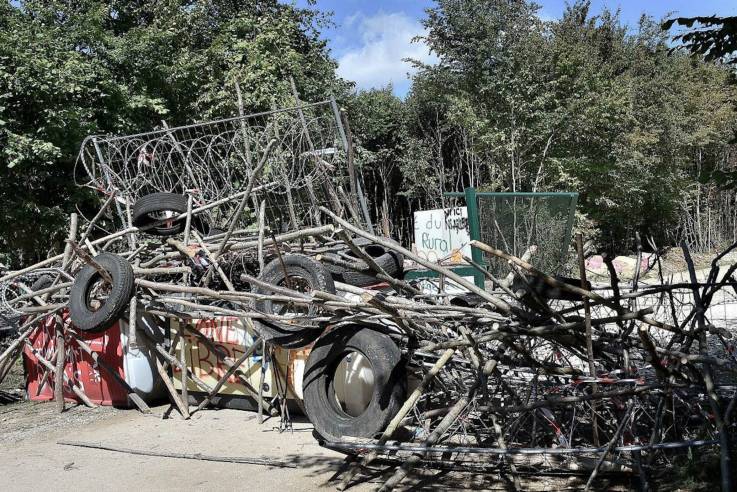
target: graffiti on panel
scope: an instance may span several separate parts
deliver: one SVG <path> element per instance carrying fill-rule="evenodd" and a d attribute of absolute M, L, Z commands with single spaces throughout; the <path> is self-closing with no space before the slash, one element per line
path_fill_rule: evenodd
<path fill-rule="evenodd" d="M 434 262 L 441 261 L 447 264 L 454 264 L 463 263 L 463 255 L 470 256 L 470 237 L 469 233 L 467 211 L 466 207 L 453 207 L 451 208 L 420 211 L 414 213 L 414 240 L 417 253 L 420 257 Z"/>

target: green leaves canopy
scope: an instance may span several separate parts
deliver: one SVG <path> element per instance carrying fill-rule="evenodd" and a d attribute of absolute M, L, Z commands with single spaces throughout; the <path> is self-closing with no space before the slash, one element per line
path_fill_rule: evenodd
<path fill-rule="evenodd" d="M 328 20 L 318 12 L 268 0 L 245 2 L 229 0 L 175 1 L 122 1 L 79 0 L 74 2 L 41 0 L 0 3 L 0 202 L 5 210 L 0 215 L 0 252 L 10 255 L 0 262 L 29 262 L 43 255 L 64 237 L 64 219 L 77 203 L 85 209 L 80 190 L 73 186 L 73 164 L 79 145 L 86 135 L 97 133 L 130 133 L 152 129 L 164 119 L 171 125 L 234 114 L 237 108 L 234 83 L 240 83 L 246 110 L 255 111 L 292 103 L 288 77 L 293 76 L 305 100 L 323 99 L 331 92 L 341 97 L 349 87 L 335 76 L 335 65 L 318 31 Z"/>
<path fill-rule="evenodd" d="M 425 41 L 440 60 L 433 66 L 420 65 L 404 107 L 404 136 L 400 144 L 385 138 L 384 144 L 397 153 L 403 173 L 389 195 L 402 191 L 424 206 L 439 206 L 442 191 L 456 191 L 470 185 L 493 191 L 578 191 L 586 224 L 600 235 L 602 245 L 619 250 L 628 246 L 635 232 L 654 236 L 660 244 L 671 243 L 693 233 L 692 213 L 720 223 L 721 230 L 697 247 L 715 247 L 718 241 L 730 239 L 734 199 L 716 193 L 712 178 L 723 177 L 735 167 L 732 142 L 737 126 L 737 92 L 730 70 L 673 51 L 659 23 L 644 16 L 637 26 L 624 26 L 615 12 L 591 15 L 588 1 L 571 4 L 560 20 L 545 22 L 539 16 L 539 7 L 531 2 L 498 0 L 439 0 L 427 13 Z M 727 209 L 713 201 L 705 211 L 698 197 L 705 194 L 733 204 Z M 364 139 L 373 150 L 377 140 L 372 133 Z M 385 97 L 374 90 L 377 101 Z"/>

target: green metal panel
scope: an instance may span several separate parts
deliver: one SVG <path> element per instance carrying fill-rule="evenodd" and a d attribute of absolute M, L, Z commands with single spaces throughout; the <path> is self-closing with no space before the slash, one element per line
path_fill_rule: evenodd
<path fill-rule="evenodd" d="M 410 270 L 405 273 L 404 280 L 414 280 L 424 278 L 438 278 L 440 275 L 436 272 L 432 270 Z M 457 267 L 451 267 L 448 269 L 459 275 L 465 277 L 472 276 L 475 278 L 481 273 L 473 267 L 471 266 L 461 266 Z M 481 274 L 482 280 L 483 278 L 483 274 Z"/>
<path fill-rule="evenodd" d="M 541 197 L 578 197 L 578 193 L 574 192 L 481 192 L 475 191 L 475 188 L 466 188 L 466 190 L 472 189 L 477 197 L 528 197 L 532 198 Z M 445 192 L 443 196 L 450 197 L 466 197 L 466 191 L 463 192 Z"/>
<path fill-rule="evenodd" d="M 478 207 L 475 187 L 467 187 L 464 192 L 466 201 L 469 229 L 469 235 L 472 240 L 481 240 Z M 473 261 L 480 265 L 484 264 L 483 252 L 477 248 L 471 246 L 471 256 Z M 483 274 L 474 269 L 474 280 L 477 287 L 484 289 L 485 285 L 485 280 Z"/>
<path fill-rule="evenodd" d="M 479 192 L 474 188 L 470 187 L 461 192 L 447 192 L 444 196 L 454 198 L 465 198 L 468 213 L 469 231 L 471 239 L 487 242 L 495 242 L 491 239 L 495 234 L 494 230 L 485 230 L 484 225 L 490 218 L 486 216 L 481 217 L 482 213 L 487 214 L 499 208 L 503 209 L 517 199 L 536 201 L 541 199 L 551 204 L 539 210 L 549 210 L 552 215 L 556 209 L 562 212 L 559 222 L 561 236 L 544 235 L 551 243 L 539 251 L 548 251 L 543 256 L 560 265 L 564 264 L 571 237 L 576 205 L 578 200 L 578 192 Z M 472 247 L 472 259 L 486 268 L 492 268 L 492 263 L 486 261 L 481 251 Z M 478 271 L 476 277 L 476 284 L 482 288 L 485 279 Z M 496 231 L 502 235 L 502 230 L 496 224 Z M 510 253 L 517 254 L 520 252 L 510 251 Z M 491 203 L 491 210 L 487 209 Z M 561 241 L 560 246 L 556 241 Z"/>

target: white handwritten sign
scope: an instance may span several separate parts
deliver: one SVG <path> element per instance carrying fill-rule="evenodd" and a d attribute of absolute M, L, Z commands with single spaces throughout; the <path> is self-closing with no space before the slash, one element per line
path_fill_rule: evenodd
<path fill-rule="evenodd" d="M 443 262 L 455 264 L 463 262 L 462 255 L 471 256 L 470 240 L 467 211 L 466 207 L 454 207 L 454 208 L 419 211 L 414 213 L 414 241 L 418 256 L 431 261 L 443 260 Z"/>

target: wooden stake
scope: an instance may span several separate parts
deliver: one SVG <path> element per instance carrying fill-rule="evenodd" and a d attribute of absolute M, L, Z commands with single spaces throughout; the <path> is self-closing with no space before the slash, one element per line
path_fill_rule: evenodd
<path fill-rule="evenodd" d="M 67 377 L 65 373 L 62 372 L 63 382 L 67 383 L 83 404 L 91 408 L 95 408 L 97 407 L 78 386 Z M 34 347 L 32 345 L 28 340 L 24 340 L 26 345 L 40 363 L 53 374 L 56 374 L 56 367 L 42 355 L 40 351 Z"/>
<path fill-rule="evenodd" d="M 63 386 L 65 369 L 66 353 L 63 320 L 60 314 L 55 315 L 56 321 L 56 336 L 55 343 L 57 352 L 56 359 L 54 385 L 54 399 L 56 403 L 56 408 L 58 413 L 62 413 L 64 410 L 64 405 Z"/>
<path fill-rule="evenodd" d="M 117 383 L 127 391 L 129 399 L 136 405 L 141 412 L 146 414 L 151 413 L 151 410 L 143 400 L 118 373 L 115 369 L 111 367 L 101 358 L 100 358 L 98 353 L 92 350 L 88 344 L 83 341 L 78 337 L 74 336 L 73 339 L 80 347 L 84 351 L 90 355 L 98 366 L 106 370 L 113 378 Z"/>
<path fill-rule="evenodd" d="M 595 365 L 593 349 L 591 315 L 590 307 L 588 297 L 583 298 L 585 320 L 586 340 L 586 345 L 589 369 L 590 376 L 596 378 L 597 376 Z M 577 232 L 576 237 L 576 242 L 579 265 L 580 280 L 582 289 L 586 289 L 588 285 L 586 278 L 585 260 L 583 250 L 583 242 L 581 234 Z M 592 429 L 594 446 L 599 447 L 598 425 L 597 421 L 596 406 L 595 402 L 592 402 L 591 409 Z M 595 382 L 592 387 L 594 392 L 598 392 L 598 387 Z"/>
<path fill-rule="evenodd" d="M 185 420 L 190 418 L 188 407 L 181 399 L 177 393 L 170 378 L 161 361 L 158 357 L 155 357 L 155 361 L 158 373 L 164 383 L 169 395 L 171 401 L 178 409 L 180 413 Z"/>
<path fill-rule="evenodd" d="M 201 410 L 206 407 L 224 384 L 239 368 L 251 355 L 261 342 L 261 338 L 257 338 L 245 353 L 240 356 L 234 363 L 229 366 L 229 368 L 212 389 L 205 398 L 198 406 L 196 410 L 197 411 Z"/>
<path fill-rule="evenodd" d="M 180 367 L 184 368 L 188 367 L 186 352 L 187 339 L 183 329 L 180 324 L 179 328 L 180 338 L 179 342 L 180 344 L 179 359 Z M 189 408 L 188 378 L 188 371 L 183 369 L 181 371 L 181 384 L 182 388 L 181 393 L 181 399 L 183 404 L 187 409 Z M 189 410 L 186 412 L 189 413 Z"/>

